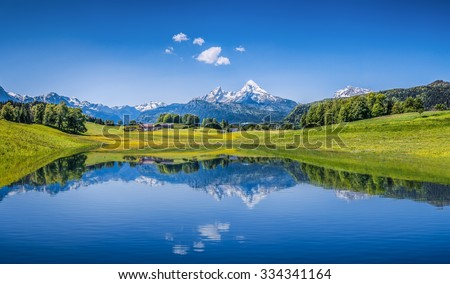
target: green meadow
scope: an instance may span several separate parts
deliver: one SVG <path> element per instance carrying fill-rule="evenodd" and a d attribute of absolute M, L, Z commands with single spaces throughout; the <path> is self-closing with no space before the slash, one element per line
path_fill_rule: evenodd
<path fill-rule="evenodd" d="M 98 144 L 81 136 L 67 134 L 55 129 L 42 125 L 24 124 L 0 120 L 0 187 L 15 181 L 56 159 L 82 152 L 88 151 L 97 147 Z"/>
<path fill-rule="evenodd" d="M 89 152 L 87 163 L 92 164 L 107 161 L 118 161 L 126 159 L 126 156 L 154 156 L 176 160 L 196 159 L 201 160 L 221 155 L 260 156 L 274 156 L 288 158 L 333 169 L 411 180 L 436 182 L 450 184 L 450 111 L 413 113 L 388 116 L 348 123 L 344 125 L 300 130 L 274 131 L 256 131 L 225 133 L 211 129 L 181 129 L 181 126 L 152 132 L 141 132 L 137 131 L 125 132 L 119 127 L 107 127 L 91 123 L 87 124 L 88 132 L 83 135 L 70 135 L 42 125 L 29 125 L 0 121 L 0 155 L 2 162 L 0 169 L 1 180 L 0 186 L 8 184 L 33 171 L 51 161 L 60 157 L 82 152 Z"/>

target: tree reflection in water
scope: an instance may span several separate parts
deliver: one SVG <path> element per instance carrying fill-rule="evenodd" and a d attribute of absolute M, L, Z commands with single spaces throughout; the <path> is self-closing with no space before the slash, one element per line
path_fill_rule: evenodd
<path fill-rule="evenodd" d="M 92 184 L 104 182 L 114 179 L 129 182 L 133 181 L 148 184 L 153 186 L 163 183 L 186 184 L 193 188 L 202 190 L 219 200 L 226 196 L 234 195 L 241 197 L 250 208 L 272 192 L 282 190 L 303 183 L 312 184 L 323 188 L 336 190 L 338 197 L 351 200 L 365 198 L 374 195 L 399 199 L 407 199 L 429 203 L 438 207 L 448 206 L 450 202 L 450 186 L 438 184 L 397 179 L 367 174 L 361 174 L 331 169 L 282 158 L 221 156 L 213 159 L 199 161 L 195 160 L 186 160 L 182 162 L 152 157 L 142 157 L 124 156 L 125 162 L 107 162 L 94 165 L 86 166 L 87 155 L 82 154 L 60 159 L 43 167 L 31 174 L 10 185 L 0 189 L 0 200 L 9 195 L 25 191 L 38 191 L 52 194 Z"/>

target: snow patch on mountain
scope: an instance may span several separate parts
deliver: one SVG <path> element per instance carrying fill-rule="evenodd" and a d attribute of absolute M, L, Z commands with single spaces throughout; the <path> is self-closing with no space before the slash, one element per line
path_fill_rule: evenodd
<path fill-rule="evenodd" d="M 354 96 L 366 94 L 374 91 L 364 88 L 349 86 L 348 86 L 335 92 L 334 97 L 335 98 L 346 98 Z"/>
<path fill-rule="evenodd" d="M 163 106 L 167 105 L 166 104 L 162 102 L 155 102 L 151 101 L 151 102 L 144 104 L 134 106 L 134 108 L 141 112 L 157 108 Z"/>
<path fill-rule="evenodd" d="M 33 98 L 28 96 L 25 96 L 11 92 L 6 93 L 16 101 L 20 102 L 24 102 L 24 103 L 33 101 Z"/>

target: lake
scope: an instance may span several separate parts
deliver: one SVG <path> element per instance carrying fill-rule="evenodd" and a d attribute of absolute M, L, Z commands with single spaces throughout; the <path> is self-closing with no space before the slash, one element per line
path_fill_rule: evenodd
<path fill-rule="evenodd" d="M 285 159 L 223 156 L 203 161 L 187 160 L 182 163 L 149 157 L 125 157 L 126 162 L 110 162 L 86 166 L 87 155 L 81 154 L 56 161 L 10 185 L 0 189 L 0 263 L 450 263 L 450 186 L 423 182 L 409 181 L 334 170 Z"/>

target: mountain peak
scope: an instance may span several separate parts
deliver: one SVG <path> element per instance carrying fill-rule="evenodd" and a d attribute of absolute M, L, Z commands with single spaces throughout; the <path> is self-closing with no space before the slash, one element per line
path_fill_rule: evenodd
<path fill-rule="evenodd" d="M 247 81 L 245 85 L 247 86 L 251 86 L 257 88 L 255 87 L 259 87 L 259 85 L 254 81 L 250 79 L 250 80 Z"/>
<path fill-rule="evenodd" d="M 199 100 L 211 103 L 228 104 L 236 104 L 257 107 L 261 107 L 270 110 L 288 108 L 292 109 L 297 104 L 293 101 L 284 99 L 270 94 L 259 86 L 255 81 L 249 79 L 239 91 L 225 91 L 219 87 L 216 88 L 204 96 L 195 98 L 194 100 Z"/>
<path fill-rule="evenodd" d="M 243 92 L 250 93 L 262 93 L 267 94 L 267 92 L 263 89 L 255 82 L 252 80 L 248 80 L 243 87 L 240 91 L 240 92 L 245 93 Z"/>
<path fill-rule="evenodd" d="M 215 89 L 213 89 L 211 93 L 216 94 L 222 93 L 223 91 L 221 87 L 222 86 L 220 86 L 216 87 Z"/>
<path fill-rule="evenodd" d="M 364 88 L 356 87 L 348 85 L 344 88 L 337 91 L 335 93 L 334 97 L 337 98 L 345 98 L 359 95 L 366 94 L 374 91 Z"/>

